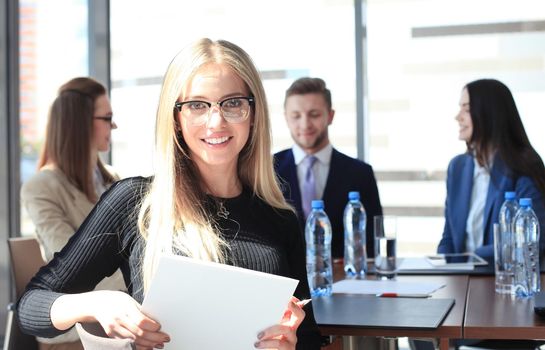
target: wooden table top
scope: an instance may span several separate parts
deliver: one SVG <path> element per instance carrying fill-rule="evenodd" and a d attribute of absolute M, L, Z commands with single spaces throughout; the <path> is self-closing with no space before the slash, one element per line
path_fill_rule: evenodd
<path fill-rule="evenodd" d="M 467 308 L 464 323 L 464 338 L 473 339 L 545 339 L 545 320 L 537 316 L 533 311 L 534 303 L 534 299 L 518 299 L 513 296 L 495 293 L 494 282 L 494 276 L 484 277 L 471 276 L 469 283 Z M 542 274 L 542 287 L 544 280 Z"/>
<path fill-rule="evenodd" d="M 465 275 L 429 275 L 425 276 L 396 276 L 399 281 L 417 281 L 439 283 L 446 285 L 432 294 L 432 298 L 448 298 L 456 300 L 454 305 L 443 322 L 437 329 L 431 330 L 373 328 L 369 328 L 334 326 L 324 326 L 320 327 L 322 334 L 337 335 L 380 336 L 420 337 L 431 338 L 462 338 L 463 334 L 463 324 L 466 299 L 466 294 L 469 283 L 469 276 Z M 344 273 L 342 269 L 342 264 L 334 263 L 334 280 L 337 281 L 344 278 Z M 374 279 L 374 275 L 369 275 L 367 279 Z"/>
<path fill-rule="evenodd" d="M 431 298 L 451 298 L 455 300 L 455 304 L 441 325 L 436 330 L 391 329 L 333 326 L 321 326 L 320 328 L 323 334 L 351 336 L 419 337 L 425 338 L 492 339 L 545 339 L 545 318 L 541 318 L 534 313 L 534 299 L 518 299 L 509 295 L 496 294 L 494 286 L 494 276 L 446 275 L 418 275 L 402 276 L 398 275 L 397 279 L 401 281 L 414 281 L 433 282 L 445 284 L 445 287 L 433 293 Z M 334 281 L 344 279 L 344 274 L 341 263 L 336 262 L 334 266 Z M 545 274 L 542 274 L 542 286 L 545 286 Z M 376 278 L 371 274 L 365 278 L 372 279 Z"/>

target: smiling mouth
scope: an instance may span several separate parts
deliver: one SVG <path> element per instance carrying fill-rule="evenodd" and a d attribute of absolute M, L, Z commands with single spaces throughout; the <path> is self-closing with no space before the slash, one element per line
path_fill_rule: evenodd
<path fill-rule="evenodd" d="M 216 145 L 224 143 L 231 139 L 233 137 L 223 136 L 225 137 L 211 138 L 206 138 L 202 140 L 207 143 L 212 145 Z"/>

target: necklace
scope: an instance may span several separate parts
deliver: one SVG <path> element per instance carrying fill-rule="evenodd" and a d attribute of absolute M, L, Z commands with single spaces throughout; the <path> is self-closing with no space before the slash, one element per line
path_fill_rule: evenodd
<path fill-rule="evenodd" d="M 226 209 L 225 204 L 225 199 L 221 200 L 221 199 L 216 198 L 217 210 L 216 215 L 222 219 L 227 220 L 222 227 L 219 227 L 220 231 L 225 231 L 224 233 L 230 236 L 229 232 L 235 232 L 232 238 L 227 241 L 231 244 L 237 237 L 239 233 L 240 229 L 240 224 L 235 220 L 229 218 L 230 212 Z M 232 227 L 234 223 L 237 227 Z"/>
<path fill-rule="evenodd" d="M 229 211 L 225 208 L 224 203 L 224 202 L 220 200 L 219 203 L 219 207 L 217 212 L 217 216 L 218 216 L 224 219 L 228 219 L 229 213 L 230 215 Z"/>

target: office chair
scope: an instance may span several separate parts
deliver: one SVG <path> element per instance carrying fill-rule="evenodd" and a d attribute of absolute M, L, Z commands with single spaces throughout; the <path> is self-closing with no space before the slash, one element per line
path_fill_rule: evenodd
<path fill-rule="evenodd" d="M 41 267 L 46 264 L 41 254 L 40 246 L 38 240 L 33 237 L 19 237 L 17 238 L 9 238 L 8 241 L 12 271 L 15 283 L 16 291 L 16 297 L 19 298 L 23 293 L 27 284 L 40 268 Z"/>
<path fill-rule="evenodd" d="M 15 282 L 16 296 L 17 300 L 22 295 L 28 282 L 45 263 L 42 257 L 39 243 L 36 238 L 30 237 L 24 237 L 22 238 L 12 238 L 8 239 L 8 243 L 12 273 Z M 28 335 L 21 332 L 17 321 L 15 304 L 11 303 L 8 307 L 8 313 L 3 350 L 18 350 L 22 349 L 29 350 L 38 350 L 38 344 L 34 336 Z"/>

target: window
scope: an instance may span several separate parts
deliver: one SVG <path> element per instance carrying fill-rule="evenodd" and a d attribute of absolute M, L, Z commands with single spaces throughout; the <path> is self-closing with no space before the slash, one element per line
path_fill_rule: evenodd
<path fill-rule="evenodd" d="M 545 41 L 545 14 L 540 2 L 527 0 L 519 1 L 443 1 L 421 0 L 399 1 L 367 0 L 368 36 L 369 132 L 369 160 L 377 174 L 381 199 L 386 212 L 400 215 L 398 226 L 398 255 L 405 255 L 434 252 L 441 237 L 443 228 L 443 207 L 446 194 L 445 185 L 446 168 L 450 159 L 465 150 L 465 144 L 457 139 L 457 125 L 454 120 L 462 87 L 470 81 L 481 78 L 495 78 L 505 83 L 513 93 L 531 142 L 540 154 L 545 154 L 545 140 L 540 136 L 543 129 L 542 107 L 538 101 L 545 99 L 545 46 L 536 44 Z"/>
<path fill-rule="evenodd" d="M 151 174 L 155 116 L 162 77 L 172 57 L 183 47 L 194 40 L 203 37 L 229 40 L 240 46 L 249 53 L 262 75 L 270 108 L 273 131 L 273 145 L 275 151 L 291 146 L 291 138 L 284 121 L 283 110 L 284 93 L 294 79 L 304 76 L 316 76 L 324 79 L 332 91 L 334 107 L 337 112 L 330 134 L 334 145 L 341 150 L 353 156 L 357 155 L 356 148 L 354 34 L 354 14 L 353 1 L 317 1 L 307 0 L 294 2 L 287 0 L 257 3 L 242 0 L 227 2 L 217 0 L 209 0 L 197 2 L 163 1 L 161 6 L 139 3 L 131 3 L 131 15 L 127 17 L 124 3 L 111 1 L 112 65 L 112 102 L 118 128 L 113 135 L 113 162 L 117 170 L 124 176 Z M 332 62 L 336 68 L 331 70 Z"/>
<path fill-rule="evenodd" d="M 63 0 L 48 2 L 33 0 L 21 0 L 20 5 L 20 47 L 19 51 L 20 67 L 20 113 L 21 167 L 21 182 L 25 181 L 36 172 L 36 165 L 45 135 L 45 128 L 49 109 L 59 87 L 65 82 L 74 77 L 88 75 L 87 0 Z M 33 234 L 33 226 L 25 211 L 21 209 L 21 228 L 22 234 Z"/>

